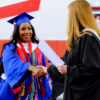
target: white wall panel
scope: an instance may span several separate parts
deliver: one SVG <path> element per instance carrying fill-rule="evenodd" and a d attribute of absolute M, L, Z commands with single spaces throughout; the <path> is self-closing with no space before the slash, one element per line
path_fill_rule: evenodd
<path fill-rule="evenodd" d="M 35 27 L 35 29 L 36 33 L 39 38 L 42 38 L 46 40 L 67 40 L 66 30 L 67 18 L 68 6 L 71 1 L 74 1 L 72 0 L 45 0 L 41 0 L 40 7 L 39 11 L 28 13 L 34 16 L 35 18 L 31 21 L 33 26 Z M 12 33 L 13 29 L 13 25 L 12 25 L 6 22 L 10 19 L 15 16 L 11 16 L 13 17 L 3 18 L 5 19 L 0 19 L 0 34 L 3 34 L 0 37 L 0 39 L 9 39 Z M 4 1 L 12 1 L 10 2 L 14 3 L 14 1 L 26 1 L 24 0 L 2 0 L 2 2 Z M 0 4 L 4 5 L 2 3 Z"/>

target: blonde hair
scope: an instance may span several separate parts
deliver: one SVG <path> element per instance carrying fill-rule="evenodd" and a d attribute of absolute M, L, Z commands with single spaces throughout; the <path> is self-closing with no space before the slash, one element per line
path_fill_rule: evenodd
<path fill-rule="evenodd" d="M 99 36 L 100 38 L 100 31 L 98 27 L 94 17 L 92 11 L 90 4 L 85 0 L 76 0 L 74 1 L 70 4 L 68 8 L 69 8 L 68 16 L 67 29 L 67 33 L 68 37 L 67 46 L 68 50 L 71 51 L 76 40 L 76 39 L 85 34 L 89 34 L 84 32 L 83 34 L 79 34 L 81 33 L 83 29 L 87 28 L 97 32 L 97 33 Z"/>

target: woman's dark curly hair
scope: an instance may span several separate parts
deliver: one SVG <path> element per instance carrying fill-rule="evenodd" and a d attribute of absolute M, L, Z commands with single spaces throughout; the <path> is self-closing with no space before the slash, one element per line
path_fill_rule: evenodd
<path fill-rule="evenodd" d="M 20 25 L 18 25 L 15 29 L 11 38 L 11 41 L 3 45 L 3 46 L 2 53 L 4 48 L 5 48 L 5 46 L 11 43 L 13 43 L 15 47 L 13 51 L 14 53 L 17 47 L 16 45 L 17 43 L 17 39 L 20 39 L 19 34 L 19 29 Z M 32 29 L 32 34 L 33 32 L 31 39 L 32 43 L 36 43 L 35 42 L 38 44 L 39 43 L 39 39 L 37 37 L 35 33 L 34 27 L 30 24 Z"/>

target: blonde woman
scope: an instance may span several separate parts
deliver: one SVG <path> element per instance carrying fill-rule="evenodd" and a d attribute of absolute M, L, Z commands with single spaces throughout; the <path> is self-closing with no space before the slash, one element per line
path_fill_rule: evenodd
<path fill-rule="evenodd" d="M 64 60 L 65 64 L 66 65 L 58 65 L 57 68 L 53 65 L 51 65 L 48 69 L 42 66 L 42 69 L 46 72 L 44 73 L 49 73 L 50 76 L 54 83 L 53 97 L 52 100 L 54 100 L 55 96 L 56 96 L 60 94 L 60 93 L 64 91 L 64 96 L 63 100 L 100 100 L 100 30 L 99 30 L 94 17 L 92 13 L 91 7 L 89 3 L 85 0 L 75 0 L 69 5 L 68 10 L 69 8 L 68 14 L 67 33 L 68 37 L 67 46 L 68 49 L 65 54 L 62 58 Z M 65 78 L 63 80 L 63 76 L 64 74 Z M 60 92 L 57 95 L 56 94 L 56 92 Z M 64 80 L 64 85 L 63 83 Z"/>

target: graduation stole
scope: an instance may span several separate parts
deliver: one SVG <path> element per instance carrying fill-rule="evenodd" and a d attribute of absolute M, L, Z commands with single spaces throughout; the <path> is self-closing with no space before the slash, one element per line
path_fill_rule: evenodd
<path fill-rule="evenodd" d="M 46 93 L 45 89 L 44 88 L 42 83 L 42 78 L 37 78 L 35 76 L 33 76 L 32 81 L 30 87 L 29 86 L 28 93 L 30 93 L 30 95 L 29 95 L 29 100 L 38 100 L 38 92 L 40 92 L 45 97 Z M 34 62 L 34 59 L 35 57 L 34 56 L 36 56 L 38 60 L 39 65 L 42 66 L 42 53 L 38 47 L 34 50 L 35 52 L 32 52 L 32 58 L 33 58 L 33 62 L 32 63 Z M 34 88 L 33 88 L 34 87 L 33 85 L 35 81 L 35 92 L 34 92 Z M 35 64 L 37 65 L 37 62 Z M 36 60 L 35 60 L 36 61 Z M 38 85 L 38 86 L 37 86 Z M 33 91 L 33 92 L 32 92 Z M 35 94 L 34 93 L 35 93 Z"/>

